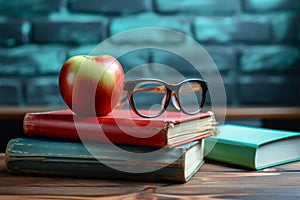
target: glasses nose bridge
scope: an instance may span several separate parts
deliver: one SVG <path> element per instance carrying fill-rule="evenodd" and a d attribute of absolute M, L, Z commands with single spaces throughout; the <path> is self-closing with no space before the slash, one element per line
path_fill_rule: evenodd
<path fill-rule="evenodd" d="M 181 110 L 180 105 L 178 98 L 178 85 L 169 85 L 166 87 L 168 92 L 169 98 L 169 100 L 168 105 L 170 102 L 170 100 L 175 108 L 176 109 L 179 111 Z"/>
<path fill-rule="evenodd" d="M 168 91 L 171 95 L 176 93 L 177 87 L 176 85 L 167 85 L 164 87 L 166 87 Z"/>

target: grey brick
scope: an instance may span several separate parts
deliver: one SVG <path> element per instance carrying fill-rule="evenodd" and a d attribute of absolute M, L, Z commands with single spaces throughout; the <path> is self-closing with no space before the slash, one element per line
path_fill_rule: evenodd
<path fill-rule="evenodd" d="M 98 43 L 94 43 L 96 44 L 81 45 L 77 46 L 72 46 L 68 48 L 67 57 L 69 57 L 77 55 L 88 55 L 97 47 Z"/>
<path fill-rule="evenodd" d="M 100 42 L 105 37 L 106 33 L 106 22 L 104 18 L 89 16 L 76 15 L 72 16 L 65 17 L 61 16 L 50 18 L 39 18 L 33 21 L 33 41 L 39 43 L 70 43 L 79 44 Z"/>
<path fill-rule="evenodd" d="M 155 3 L 155 7 L 158 12 L 163 13 L 187 13 L 196 14 L 215 15 L 234 14 L 239 7 L 238 8 L 240 0 L 227 0 L 226 3 L 222 3 L 222 6 L 220 6 L 220 1 L 218 0 L 182 0 L 174 2 L 175 1 L 171 2 L 168 0 L 156 0 Z"/>
<path fill-rule="evenodd" d="M 249 43 L 258 42 L 270 42 L 272 35 L 271 28 L 271 24 L 268 18 L 264 16 L 237 16 L 235 17 L 200 17 L 195 19 L 193 24 L 194 26 L 195 37 L 199 42 L 204 42 L 226 43 L 231 42 L 251 42 Z"/>
<path fill-rule="evenodd" d="M 259 75 L 248 75 L 246 76 L 240 76 L 238 84 L 238 95 L 241 104 L 252 105 L 300 105 L 300 92 L 299 88 L 300 82 L 299 76 L 283 76 L 277 75 L 279 76 Z"/>
<path fill-rule="evenodd" d="M 278 13 L 270 16 L 272 24 L 273 32 L 273 42 L 278 43 L 280 43 L 287 42 L 296 44 L 295 43 L 299 42 L 298 37 L 298 31 L 300 31 L 299 27 L 300 21 L 300 16 L 299 14 L 289 13 Z"/>
<path fill-rule="evenodd" d="M 296 0 L 288 0 L 272 1 L 254 0 L 245 0 L 244 2 L 246 11 L 253 12 L 261 12 L 270 11 L 289 10 L 300 10 L 300 5 L 298 1 Z"/>
<path fill-rule="evenodd" d="M 220 73 L 225 74 L 229 74 L 236 71 L 237 65 L 236 60 L 237 62 L 237 56 L 236 52 L 233 48 L 229 47 L 213 46 L 205 46 L 202 52 L 198 52 L 201 50 L 193 50 L 188 48 L 180 50 L 187 52 L 188 56 L 184 58 L 180 56 L 169 52 L 157 50 L 153 51 L 153 58 L 152 62 L 161 64 L 169 66 L 176 70 L 184 76 L 188 77 L 192 77 L 199 76 L 198 69 L 202 73 L 209 74 L 216 73 L 215 68 L 210 67 L 212 64 L 207 64 L 205 58 L 208 59 L 212 58 L 213 66 L 215 64 Z M 193 66 L 190 62 L 194 62 L 194 60 L 190 61 L 190 58 L 199 58 L 195 62 L 197 66 Z M 198 55 L 202 53 L 204 55 Z"/>
<path fill-rule="evenodd" d="M 28 43 L 30 34 L 30 27 L 31 29 L 29 22 L 25 21 L 26 20 L 8 19 L 1 19 L 0 17 L 0 46 L 13 46 L 21 44 L 25 44 Z"/>
<path fill-rule="evenodd" d="M 215 77 L 212 75 L 207 80 L 209 89 L 207 94 L 206 101 L 206 105 L 219 106 L 224 106 L 224 102 L 227 105 L 236 105 L 238 104 L 237 87 L 236 79 L 232 77 L 228 76 L 222 76 L 222 80 L 218 80 L 220 78 Z M 222 96 L 221 94 L 222 85 L 224 86 L 225 92 L 225 96 Z M 213 102 L 211 99 L 211 94 L 215 94 L 213 96 Z"/>
<path fill-rule="evenodd" d="M 147 11 L 151 9 L 151 0 L 121 0 L 123 1 L 115 0 L 88 0 L 90 1 L 82 0 L 73 0 L 70 2 L 70 6 L 71 10 L 75 11 L 88 12 L 97 12 L 115 14 L 122 14 L 135 13 Z"/>
<path fill-rule="evenodd" d="M 252 47 L 245 48 L 241 51 L 240 66 L 240 71 L 243 73 L 262 73 L 291 74 L 296 73 L 300 76 L 300 71 L 299 67 L 300 63 L 300 51 L 298 47 L 288 46 L 256 46 Z"/>
<path fill-rule="evenodd" d="M 159 76 L 165 80 L 168 81 L 179 81 L 185 78 L 192 78 L 197 77 L 201 78 L 202 77 L 198 69 L 191 64 L 188 58 L 184 58 L 179 55 L 175 54 L 174 52 L 170 52 L 163 50 L 152 49 L 152 62 L 150 63 L 156 63 L 154 64 L 153 65 L 153 69 L 151 69 L 151 71 L 154 75 Z M 190 51 L 192 57 L 193 55 L 194 51 Z"/>
<path fill-rule="evenodd" d="M 132 29 L 150 27 L 158 28 L 162 28 L 161 30 L 153 32 L 154 31 L 135 31 L 135 34 L 128 34 L 124 37 L 112 38 L 112 41 L 122 43 L 141 43 L 145 42 L 160 43 L 176 43 L 184 41 L 185 37 L 181 35 L 177 34 L 173 34 L 171 30 L 177 31 L 186 34 L 190 35 L 190 20 L 186 18 L 178 17 L 159 17 L 155 15 L 140 15 L 133 17 L 117 18 L 113 20 L 110 26 L 110 36 L 114 36 L 115 34 L 130 30 Z M 162 30 L 166 28 L 168 30 Z"/>
<path fill-rule="evenodd" d="M 48 14 L 51 12 L 59 11 L 65 4 L 66 0 L 21 0 L 23 1 L 17 0 L 0 0 L 0 11 L 1 15 L 14 16 L 21 16 L 25 17 L 37 15 L 43 15 Z"/>
<path fill-rule="evenodd" d="M 150 59 L 150 51 L 146 49 L 142 49 L 144 50 L 137 50 L 126 53 L 117 58 L 120 63 L 122 66 L 125 73 L 125 77 L 127 78 L 128 77 L 129 78 L 133 76 L 136 78 L 142 78 L 147 76 L 147 67 L 144 67 L 148 65 L 149 65 Z"/>
<path fill-rule="evenodd" d="M 222 74 L 230 74 L 234 73 L 237 69 L 237 64 L 238 58 L 237 51 L 235 48 L 228 46 L 204 46 L 204 47 L 207 52 L 211 57 L 215 63 L 219 70 Z"/>
<path fill-rule="evenodd" d="M 25 86 L 25 93 L 26 103 L 29 105 L 64 105 L 64 103 L 60 94 L 58 83 L 58 77 L 56 76 L 51 77 L 45 76 L 47 77 L 42 77 L 32 78 L 27 80 Z"/>
<path fill-rule="evenodd" d="M 9 78 L 11 79 L 5 78 L 0 78 L 0 104 L 3 105 L 21 105 L 23 102 L 23 96 L 22 83 L 19 79 L 15 78 Z"/>
<path fill-rule="evenodd" d="M 4 48 L 0 49 L 1 54 L 0 55 L 0 75 L 21 75 L 30 76 L 40 74 L 58 74 L 62 65 L 65 61 L 66 57 L 64 49 L 60 46 L 45 46 L 28 45 L 24 46 L 10 48 Z"/>

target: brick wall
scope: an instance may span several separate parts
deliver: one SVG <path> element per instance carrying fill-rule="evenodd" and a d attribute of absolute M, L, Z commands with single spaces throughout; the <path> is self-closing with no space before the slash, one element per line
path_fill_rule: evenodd
<path fill-rule="evenodd" d="M 178 1 L 162 0 L 21 0 L 0 0 L 0 105 L 63 105 L 59 92 L 57 80 L 61 65 L 70 56 L 78 54 L 87 54 L 103 40 L 117 33 L 134 28 L 150 26 L 168 28 L 187 34 L 199 42 L 209 53 L 221 72 L 225 85 L 229 105 L 291 105 L 300 104 L 300 22 L 300 3 L 296 0 L 182 0 Z M 154 62 L 172 66 L 179 66 L 183 70 L 187 69 L 185 61 L 171 54 L 160 51 L 145 50 L 131 53 L 119 59 L 126 71 L 137 65 Z M 181 41 L 162 33 L 156 37 L 156 42 L 179 42 Z M 136 38 L 118 42 L 135 42 Z"/>

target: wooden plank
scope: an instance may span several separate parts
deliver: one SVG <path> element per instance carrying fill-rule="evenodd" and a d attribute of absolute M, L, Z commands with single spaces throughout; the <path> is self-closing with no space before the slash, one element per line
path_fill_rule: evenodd
<path fill-rule="evenodd" d="M 221 198 L 229 198 L 244 199 L 251 196 L 254 199 L 273 199 L 270 197 L 281 197 L 282 200 L 284 196 L 292 198 L 300 197 L 300 188 L 299 184 L 300 178 L 300 173 L 298 172 L 281 173 L 277 172 L 233 172 L 219 173 L 213 172 L 209 173 L 205 172 L 200 172 L 192 179 L 188 183 L 180 185 L 173 185 L 157 188 L 156 193 L 174 195 L 189 195 L 196 196 L 204 194 L 209 194 L 210 197 Z"/>
<path fill-rule="evenodd" d="M 300 107 L 246 107 L 240 106 L 242 107 L 227 107 L 226 112 L 226 118 L 229 119 L 300 119 Z M 221 117 L 224 118 L 224 108 L 222 108 L 214 107 L 214 111 L 217 117 Z"/>
<path fill-rule="evenodd" d="M 40 187 L 42 186 L 36 187 L 20 186 L 10 187 L 4 186 L 0 188 L 0 194 L 3 195 L 36 195 L 67 196 L 78 196 L 82 197 L 89 196 L 112 196 L 128 194 L 135 193 L 142 191 L 144 188 L 143 186 L 137 187 L 139 186 L 128 186 L 124 185 L 120 187 L 111 187 L 103 186 L 99 187 L 87 186 L 83 187 L 78 186 L 68 187 L 69 186 L 61 187 L 57 186 L 47 187 Z"/>
<path fill-rule="evenodd" d="M 62 186 L 28 186 L 0 187 L 0 195 L 12 195 L 17 197 L 21 195 L 30 196 L 50 196 L 56 198 L 60 196 L 77 197 L 85 197 L 84 199 L 90 199 L 86 197 L 98 197 L 97 199 L 103 199 L 100 197 L 104 197 L 107 199 L 139 199 L 172 198 L 177 199 L 207 197 L 214 199 L 225 198 L 229 199 L 233 198 L 240 199 L 290 199 L 296 199 L 300 197 L 299 183 L 300 179 L 300 173 L 296 173 L 292 172 L 286 173 L 271 172 L 265 173 L 258 172 L 248 173 L 234 172 L 230 173 L 226 172 L 220 173 L 199 172 L 192 180 L 185 184 L 153 185 L 148 183 L 148 186 L 138 185 L 128 182 L 117 187 L 115 186 L 98 185 L 94 186 L 88 185 L 78 185 L 74 184 L 73 186 L 68 185 Z"/>
<path fill-rule="evenodd" d="M 26 200 L 50 200 L 48 199 L 55 200 L 123 200 L 141 200 L 140 194 L 139 193 L 136 193 L 132 194 L 120 195 L 114 196 L 96 197 L 92 197 L 72 196 L 56 196 L 50 195 L 52 196 L 38 195 L 24 195 L 20 196 L 14 195 L 8 195 L 0 196 L 0 200 L 21 200 L 19 199 Z M 154 195 L 153 194 L 153 198 L 149 198 L 152 199 L 156 199 Z"/>
<path fill-rule="evenodd" d="M 214 107 L 213 109 L 217 117 L 221 117 L 224 118 L 225 113 L 227 119 L 254 119 L 252 118 L 259 119 L 300 119 L 300 107 L 259 107 L 243 106 L 238 107 L 227 107 L 226 109 L 219 107 Z M 67 107 L 60 107 L 38 106 L 19 106 L 21 107 L 15 106 L 0 106 L 0 119 L 22 119 L 27 112 L 37 112 L 53 110 L 64 109 Z M 208 109 L 210 108 L 205 108 Z"/>
<path fill-rule="evenodd" d="M 23 119 L 24 115 L 29 112 L 38 112 L 54 110 L 60 109 L 64 109 L 66 107 L 60 107 L 42 106 L 0 106 L 0 119 Z"/>

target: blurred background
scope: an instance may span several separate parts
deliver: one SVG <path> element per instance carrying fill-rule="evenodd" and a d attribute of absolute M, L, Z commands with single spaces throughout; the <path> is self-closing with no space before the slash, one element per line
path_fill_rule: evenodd
<path fill-rule="evenodd" d="M 199 42 L 211 56 L 219 69 L 225 84 L 228 106 L 300 106 L 300 5 L 298 0 L 182 0 L 178 1 L 162 0 L 24 0 L 0 0 L 0 106 L 64 106 L 58 87 L 58 76 L 61 66 L 68 57 L 79 54 L 89 54 L 100 42 L 113 35 L 133 28 L 148 27 L 158 27 L 171 29 L 184 33 Z M 184 71 L 188 63 L 172 54 L 161 51 L 154 51 L 150 49 L 128 53 L 119 59 L 125 72 L 136 66 L 154 62 L 171 66 L 177 66 Z M 162 31 L 155 42 L 180 44 L 181 40 L 166 36 Z M 21 129 L 20 122 L 18 125 L 6 120 L 1 120 L 0 127 L 6 127 L 5 131 L 9 132 L 8 127 L 10 122 Z M 135 42 L 135 38 L 129 38 L 125 41 L 116 41 L 123 45 Z"/>

